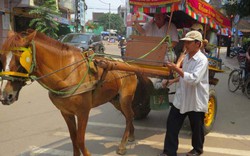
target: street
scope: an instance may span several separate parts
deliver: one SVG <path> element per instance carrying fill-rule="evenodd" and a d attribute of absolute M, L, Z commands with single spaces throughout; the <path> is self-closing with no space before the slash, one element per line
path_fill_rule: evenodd
<path fill-rule="evenodd" d="M 73 155 L 71 142 L 66 124 L 60 113 L 48 98 L 48 92 L 36 82 L 26 86 L 21 90 L 18 101 L 9 106 L 0 105 L 0 156 L 68 156 Z M 225 73 L 220 73 L 215 76 L 220 80 L 218 84 L 215 88 L 217 95 L 218 104 L 216 120 L 213 131 L 209 133 L 206 137 L 204 148 L 204 156 L 250 156 L 250 126 L 249 122 L 250 118 L 250 101 L 240 90 L 233 93 L 229 92 L 227 86 L 227 80 L 230 69 L 224 66 Z M 87 129 L 86 138 L 87 146 L 93 156 L 117 156 L 116 149 L 121 139 L 125 126 L 125 120 L 121 113 L 114 108 L 109 102 L 99 107 L 92 109 Z M 155 156 L 162 152 L 165 133 L 165 124 L 169 110 L 154 111 L 152 110 L 146 119 L 134 121 L 135 129 L 135 135 L 136 139 L 134 142 L 128 143 L 126 156 Z M 182 129 L 180 135 L 178 155 L 183 156 L 191 149 L 191 136 L 189 124 L 187 119 Z M 106 52 L 104 53 L 120 55 L 117 43 L 109 43 L 105 42 Z"/>

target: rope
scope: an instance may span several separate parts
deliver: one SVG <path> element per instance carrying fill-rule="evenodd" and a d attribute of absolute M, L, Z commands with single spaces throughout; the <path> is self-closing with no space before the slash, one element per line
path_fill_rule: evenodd
<path fill-rule="evenodd" d="M 89 72 L 89 63 L 87 60 L 86 63 L 87 67 L 88 67 L 86 72 L 85 72 L 83 77 L 79 83 L 75 87 L 68 91 L 58 91 L 50 88 L 46 85 L 41 82 L 38 83 L 40 84 L 46 89 L 55 94 L 59 95 L 63 95 L 72 94 L 76 92 L 76 91 L 83 83 L 86 77 Z M 82 53 L 83 59 L 79 61 L 64 67 L 53 72 L 49 74 L 47 74 L 38 78 L 37 78 L 33 80 L 38 80 L 43 78 L 46 77 L 47 77 L 55 73 L 60 71 L 73 65 L 81 62 L 84 60 L 85 61 L 83 54 Z"/>
<path fill-rule="evenodd" d="M 85 59 L 82 59 L 82 60 L 75 62 L 66 66 L 56 70 L 52 72 L 42 76 L 38 77 L 34 76 L 36 75 L 31 75 L 30 78 L 35 81 L 48 77 L 51 75 L 63 70 L 69 67 L 74 65 L 85 61 Z"/>

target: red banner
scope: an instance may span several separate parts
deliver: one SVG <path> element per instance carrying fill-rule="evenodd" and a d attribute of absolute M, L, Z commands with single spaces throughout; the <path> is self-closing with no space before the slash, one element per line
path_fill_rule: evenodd
<path fill-rule="evenodd" d="M 202 0 L 186 0 L 187 5 L 191 7 L 194 11 L 195 12 L 204 16 L 206 16 L 211 19 L 212 19 L 217 23 L 223 27 L 231 27 L 231 23 L 230 20 L 223 15 L 219 12 L 214 9 L 211 5 Z"/>
<path fill-rule="evenodd" d="M 140 5 L 138 6 L 146 5 L 155 6 L 159 5 L 163 5 L 172 3 L 182 1 L 180 0 L 129 0 L 130 5 Z"/>

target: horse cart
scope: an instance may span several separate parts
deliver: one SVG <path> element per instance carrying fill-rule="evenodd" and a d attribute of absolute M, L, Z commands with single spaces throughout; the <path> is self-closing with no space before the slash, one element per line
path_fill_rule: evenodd
<path fill-rule="evenodd" d="M 86 147 L 85 140 L 85 133 L 90 111 L 93 108 L 105 103 L 110 102 L 123 114 L 126 120 L 126 127 L 120 143 L 117 149 L 117 154 L 125 154 L 127 141 L 134 141 L 134 133 L 133 118 L 145 118 L 152 109 L 166 109 L 169 104 L 168 95 L 170 94 L 168 89 L 162 90 L 155 90 L 151 82 L 148 77 L 168 77 L 172 71 L 162 65 L 166 50 L 169 46 L 171 39 L 167 36 L 161 39 L 157 38 L 141 36 L 132 36 L 127 45 L 126 54 L 123 61 L 110 59 L 91 52 L 83 52 L 79 49 L 62 43 L 34 30 L 29 30 L 20 33 L 10 32 L 9 33 L 1 48 L 0 77 L 1 82 L 0 99 L 1 103 L 8 106 L 18 100 L 20 90 L 29 82 L 37 81 L 42 86 L 49 91 L 49 97 L 52 102 L 61 113 L 68 127 L 73 147 L 74 156 L 90 156 L 91 154 Z M 226 18 L 219 13 L 208 4 L 202 0 L 130 0 L 131 12 L 140 11 L 146 13 L 152 13 L 159 12 L 168 13 L 170 20 L 174 22 L 178 28 L 189 27 L 192 23 L 199 22 L 206 26 L 216 29 L 223 27 L 230 27 Z M 215 90 L 210 89 L 209 109 L 205 119 L 205 128 L 207 133 L 211 130 L 215 121 L 217 106 L 217 102 Z M 209 81 L 211 85 L 216 85 L 219 80 L 214 77 L 216 72 L 222 72 L 221 67 L 221 61 L 218 54 L 216 57 L 207 56 L 210 62 L 209 69 Z"/>
<path fill-rule="evenodd" d="M 126 55 L 123 58 L 127 65 L 117 63 L 105 63 L 103 62 L 99 65 L 106 69 L 110 64 L 113 68 L 111 69 L 132 71 L 136 72 L 139 81 L 135 95 L 135 98 L 133 102 L 133 110 L 135 114 L 135 119 L 140 119 L 144 118 L 149 114 L 150 110 L 163 110 L 168 108 L 171 103 L 169 100 L 169 95 L 175 92 L 170 92 L 170 88 L 160 89 L 155 89 L 150 78 L 155 77 L 163 79 L 168 77 L 171 73 L 164 65 L 164 58 L 166 51 L 171 43 L 169 36 L 163 37 L 141 36 L 134 33 L 130 36 L 127 43 Z M 185 28 L 190 28 L 192 24 L 199 23 L 203 25 L 204 29 L 204 39 L 209 30 L 220 30 L 221 28 L 230 27 L 230 21 L 206 2 L 202 0 L 164 0 L 166 1 L 158 0 L 130 0 L 130 10 L 131 14 L 137 14 L 138 18 L 145 19 L 145 14 L 149 15 L 155 13 L 168 13 L 169 21 L 175 24 L 181 34 Z M 221 68 L 222 64 L 222 60 L 220 58 L 220 46 L 210 44 L 209 47 L 213 46 L 217 53 L 211 53 L 207 51 L 206 55 L 209 61 L 209 82 L 210 86 L 209 95 L 208 111 L 205 116 L 204 128 L 206 134 L 210 132 L 214 125 L 217 111 L 217 101 L 216 92 L 213 88 L 219 81 L 214 74 L 224 72 Z M 131 25 L 130 19 L 128 19 Z"/>

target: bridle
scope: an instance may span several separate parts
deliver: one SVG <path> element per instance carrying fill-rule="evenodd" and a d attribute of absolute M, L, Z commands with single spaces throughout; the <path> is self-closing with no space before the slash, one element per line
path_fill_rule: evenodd
<path fill-rule="evenodd" d="M 36 53 L 32 52 L 31 47 L 25 48 L 27 47 L 16 47 L 11 49 L 10 49 L 9 53 L 10 52 L 14 55 L 19 56 L 19 60 L 21 68 L 19 68 L 24 70 L 22 71 L 1 71 L 0 73 L 0 77 L 3 79 L 1 80 L 18 81 L 22 81 L 24 82 L 30 80 L 30 73 L 32 73 L 34 68 L 35 63 L 34 62 L 35 54 Z M 33 42 L 32 44 L 34 45 Z M 21 51 L 21 55 L 20 53 Z"/>
<path fill-rule="evenodd" d="M 41 79 L 49 76 L 67 68 L 74 65 L 84 62 L 87 64 L 87 69 L 79 83 L 71 88 L 70 90 L 64 91 L 60 91 L 54 90 L 41 82 L 39 82 L 42 86 L 51 92 L 56 94 L 59 95 L 68 95 L 73 93 L 82 85 L 84 85 L 84 81 L 86 77 L 90 70 L 90 63 L 94 63 L 93 62 L 92 60 L 95 55 L 89 55 L 88 52 L 84 53 L 82 53 L 83 59 L 80 60 L 64 67 L 40 77 L 36 77 L 35 75 L 32 75 L 36 67 L 36 50 L 35 45 L 33 40 L 30 45 L 31 46 L 25 47 L 17 47 L 10 49 L 10 51 L 13 55 L 20 56 L 19 61 L 21 69 L 25 72 L 15 71 L 1 71 L 0 73 L 0 77 L 2 80 L 17 81 L 22 82 L 24 86 L 26 82 L 30 80 L 33 81 Z"/>

